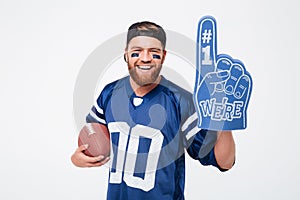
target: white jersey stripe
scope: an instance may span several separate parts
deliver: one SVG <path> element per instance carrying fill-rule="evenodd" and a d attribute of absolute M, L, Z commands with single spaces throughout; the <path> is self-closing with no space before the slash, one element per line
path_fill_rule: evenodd
<path fill-rule="evenodd" d="M 198 133 L 198 132 L 202 129 L 198 128 L 198 126 L 196 126 L 188 132 L 186 136 L 187 140 L 188 140 L 193 136 Z"/>
<path fill-rule="evenodd" d="M 96 102 L 94 105 L 97 111 L 101 114 L 105 113 L 102 111 L 104 110 L 100 108 Z"/>
<path fill-rule="evenodd" d="M 106 121 L 105 120 L 98 117 L 95 113 L 91 111 L 90 114 L 91 116 L 99 122 L 100 122 L 104 124 L 106 124 Z"/>
<path fill-rule="evenodd" d="M 197 119 L 198 119 L 197 113 L 196 112 L 188 118 L 184 123 L 182 126 L 181 130 L 184 131 L 188 128 L 189 125 Z"/>

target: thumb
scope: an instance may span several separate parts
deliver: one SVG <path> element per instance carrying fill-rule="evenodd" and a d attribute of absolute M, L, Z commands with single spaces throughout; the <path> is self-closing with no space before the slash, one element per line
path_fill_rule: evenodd
<path fill-rule="evenodd" d="M 206 75 L 204 80 L 206 83 L 207 84 L 219 83 L 227 80 L 229 77 L 230 76 L 228 71 L 219 71 L 217 72 L 211 72 Z"/>
<path fill-rule="evenodd" d="M 84 145 L 79 146 L 77 150 L 77 151 L 81 152 L 87 149 L 88 148 L 88 144 L 84 144 Z"/>

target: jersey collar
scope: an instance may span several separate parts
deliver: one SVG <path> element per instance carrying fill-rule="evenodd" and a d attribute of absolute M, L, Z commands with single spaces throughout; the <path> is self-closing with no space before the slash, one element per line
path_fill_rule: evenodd
<path fill-rule="evenodd" d="M 149 92 L 145 95 L 143 97 L 139 97 L 141 98 L 144 100 L 151 99 L 158 94 L 165 88 L 166 88 L 168 84 L 168 80 L 163 77 L 165 76 L 161 76 L 161 79 L 159 84 Z M 130 76 L 127 76 L 125 80 L 125 86 L 128 97 L 129 98 L 131 98 L 138 97 L 134 92 L 130 84 Z"/>

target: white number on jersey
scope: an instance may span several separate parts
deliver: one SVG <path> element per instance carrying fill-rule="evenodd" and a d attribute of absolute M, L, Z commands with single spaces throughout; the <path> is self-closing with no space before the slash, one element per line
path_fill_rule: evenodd
<path fill-rule="evenodd" d="M 111 171 L 110 178 L 110 183 L 121 183 L 122 179 L 122 173 L 124 170 L 124 175 L 123 179 L 128 186 L 141 189 L 145 191 L 148 191 L 154 188 L 155 181 L 155 177 L 158 161 L 164 137 L 160 130 L 138 124 L 131 129 L 131 132 L 129 125 L 125 122 L 113 122 L 108 124 L 109 131 L 114 134 L 117 133 L 119 134 L 118 149 L 116 161 L 116 171 L 114 172 Z M 151 139 L 151 142 L 147 158 L 145 171 L 138 173 L 145 173 L 144 179 L 134 176 L 136 163 L 138 152 L 140 137 Z M 111 152 L 111 160 L 114 160 L 115 153 Z M 128 143 L 127 153 L 126 151 L 127 143 Z"/>

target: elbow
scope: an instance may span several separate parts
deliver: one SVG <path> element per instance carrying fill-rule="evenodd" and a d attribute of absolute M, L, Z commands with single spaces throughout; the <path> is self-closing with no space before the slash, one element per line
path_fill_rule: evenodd
<path fill-rule="evenodd" d="M 226 170 L 226 171 L 231 169 L 233 166 L 233 164 L 232 163 L 228 164 L 227 163 L 225 164 L 219 164 L 219 167 L 224 170 Z"/>
<path fill-rule="evenodd" d="M 224 162 L 226 161 L 222 162 L 219 162 L 217 161 L 218 166 L 221 171 L 227 171 L 233 168 L 233 167 L 235 163 L 235 159 L 232 160 L 234 161 L 230 161 Z"/>

